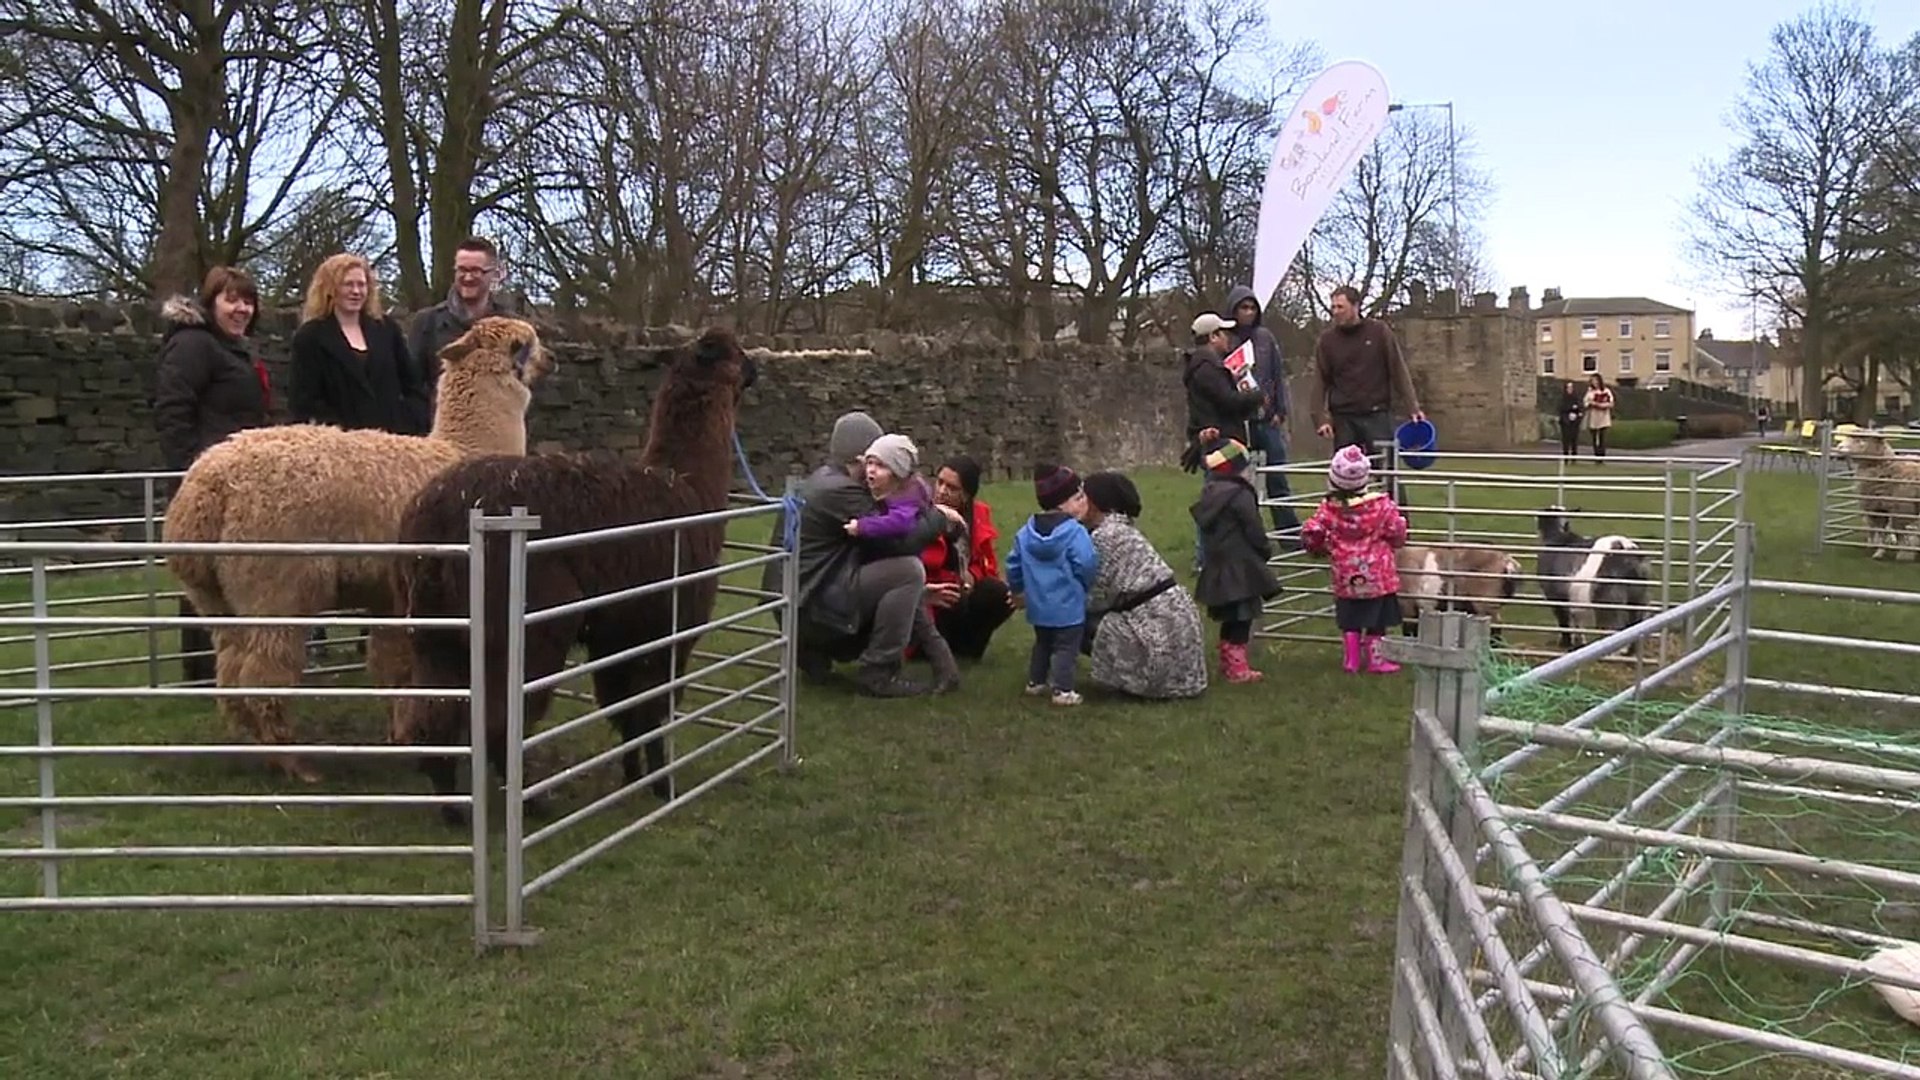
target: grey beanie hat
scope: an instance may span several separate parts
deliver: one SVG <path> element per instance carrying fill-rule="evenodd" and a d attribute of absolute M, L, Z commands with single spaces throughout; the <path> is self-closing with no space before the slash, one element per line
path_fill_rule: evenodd
<path fill-rule="evenodd" d="M 877 460 L 897 477 L 903 479 L 911 475 L 917 470 L 919 459 L 917 447 L 908 436 L 901 434 L 885 434 L 876 439 L 866 450 L 866 456 Z"/>
<path fill-rule="evenodd" d="M 846 462 L 863 457 L 868 447 L 883 434 L 883 430 L 873 418 L 863 411 L 854 411 L 843 415 L 836 420 L 830 437 L 829 450 L 831 459 L 835 462 Z"/>

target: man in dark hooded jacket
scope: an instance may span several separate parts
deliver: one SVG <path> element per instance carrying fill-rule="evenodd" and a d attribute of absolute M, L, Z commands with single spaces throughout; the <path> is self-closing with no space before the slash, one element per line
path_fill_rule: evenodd
<path fill-rule="evenodd" d="M 1220 316 L 1232 324 L 1230 331 L 1234 348 L 1252 340 L 1254 378 L 1265 395 L 1261 410 L 1250 423 L 1248 448 L 1264 453 L 1266 466 L 1286 465 L 1288 459 L 1285 429 L 1289 411 L 1289 398 L 1284 361 L 1277 338 L 1262 325 L 1263 309 L 1252 288 L 1237 286 L 1230 291 Z M 1274 529 L 1286 534 L 1288 543 L 1295 543 L 1301 526 L 1294 509 L 1286 505 L 1269 507 Z M 1277 500 L 1292 497 L 1286 475 L 1272 471 L 1264 475 L 1267 500 Z"/>

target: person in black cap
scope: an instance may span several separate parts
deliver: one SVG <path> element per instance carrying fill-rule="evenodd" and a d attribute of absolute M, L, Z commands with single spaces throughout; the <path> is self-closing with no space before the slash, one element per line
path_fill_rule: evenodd
<path fill-rule="evenodd" d="M 1086 622 L 1088 595 L 1098 572 L 1097 557 L 1089 534 L 1077 519 L 1084 511 L 1085 497 L 1079 477 L 1065 465 L 1041 464 L 1034 471 L 1035 494 L 1040 510 L 1020 528 L 1006 563 L 1006 579 L 1013 605 L 1024 607 L 1035 632 L 1025 692 L 1033 697 L 1051 693 L 1053 705 L 1078 706 L 1082 699 L 1074 688 L 1077 663 Z"/>

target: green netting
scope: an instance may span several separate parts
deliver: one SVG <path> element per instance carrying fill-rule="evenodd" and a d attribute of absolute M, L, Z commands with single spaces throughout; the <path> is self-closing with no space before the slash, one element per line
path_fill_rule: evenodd
<path fill-rule="evenodd" d="M 1725 840 L 1826 859 L 1920 874 L 1920 802 L 1907 793 L 1848 786 L 1811 776 L 1772 777 L 1651 757 L 1623 756 L 1609 774 L 1568 800 L 1555 797 L 1613 757 L 1609 752 L 1541 746 L 1533 758 L 1482 779 L 1496 803 Z M 1866 883 L 1774 865 L 1757 858 L 1714 858 L 1671 844 L 1612 838 L 1590 839 L 1573 830 L 1515 822 L 1519 837 L 1561 901 L 1860 959 L 1891 945 L 1920 941 L 1920 892 L 1901 882 Z M 1920 1030 L 1898 1017 L 1864 979 L 1581 919 L 1575 921 L 1629 1000 L 1762 1032 L 1804 1039 L 1920 1068 Z M 1709 707 L 1693 707 L 1720 687 L 1720 672 L 1690 672 L 1659 689 L 1659 696 L 1625 702 L 1587 727 L 1592 732 L 1725 745 L 1742 750 L 1901 770 L 1920 769 L 1920 734 L 1878 715 L 1838 707 L 1826 721 L 1740 710 L 1737 692 Z M 1675 1076 L 1824 1077 L 1875 1073 L 1646 1020 Z M 1568 680 L 1514 687 L 1489 708 L 1490 715 L 1527 723 L 1562 725 L 1630 686 L 1630 673 L 1585 670 Z M 1508 893 L 1504 906 L 1491 899 L 1507 949 L 1537 983 L 1573 987 L 1498 859 L 1482 845 L 1475 884 Z M 1537 988 L 1536 999 L 1568 1064 L 1553 1076 L 1617 1076 L 1591 1008 Z M 1495 1044 L 1507 1057 L 1526 1045 L 1492 981 L 1477 981 L 1474 987 Z M 1476 772 L 1528 743 L 1524 738 L 1484 733 L 1463 748 Z M 1486 686 L 1500 686 L 1526 670 L 1524 665 L 1489 653 L 1481 664 Z M 1488 956 L 1475 949 L 1470 967 L 1490 971 Z"/>

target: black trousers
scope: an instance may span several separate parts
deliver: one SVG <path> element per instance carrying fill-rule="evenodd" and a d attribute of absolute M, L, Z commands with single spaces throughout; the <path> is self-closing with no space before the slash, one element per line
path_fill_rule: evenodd
<path fill-rule="evenodd" d="M 1579 422 L 1561 420 L 1559 426 L 1562 454 L 1566 457 L 1577 457 L 1579 428 Z"/>
<path fill-rule="evenodd" d="M 1390 408 L 1369 413 L 1332 413 L 1331 420 L 1334 431 L 1334 451 L 1350 445 L 1360 446 L 1371 458 L 1375 469 L 1384 469 L 1385 461 L 1376 448 L 1377 443 L 1395 440 L 1395 423 Z M 1408 505 L 1405 487 L 1397 484 L 1385 488 L 1398 504 L 1404 507 Z"/>
<path fill-rule="evenodd" d="M 973 588 L 952 605 L 934 613 L 934 623 L 956 657 L 979 660 L 995 632 L 1013 614 L 1008 602 L 1009 590 L 1004 582 L 995 578 L 975 579 Z"/>
<path fill-rule="evenodd" d="M 181 660 L 183 679 L 195 682 L 203 681 L 210 682 L 215 678 L 215 659 L 212 653 L 214 648 L 210 630 L 202 627 L 181 627 L 179 633 L 179 651 L 184 654 Z M 181 618 L 192 618 L 200 615 L 183 595 L 178 601 L 178 613 Z M 207 655 L 190 655 L 203 652 Z"/>

